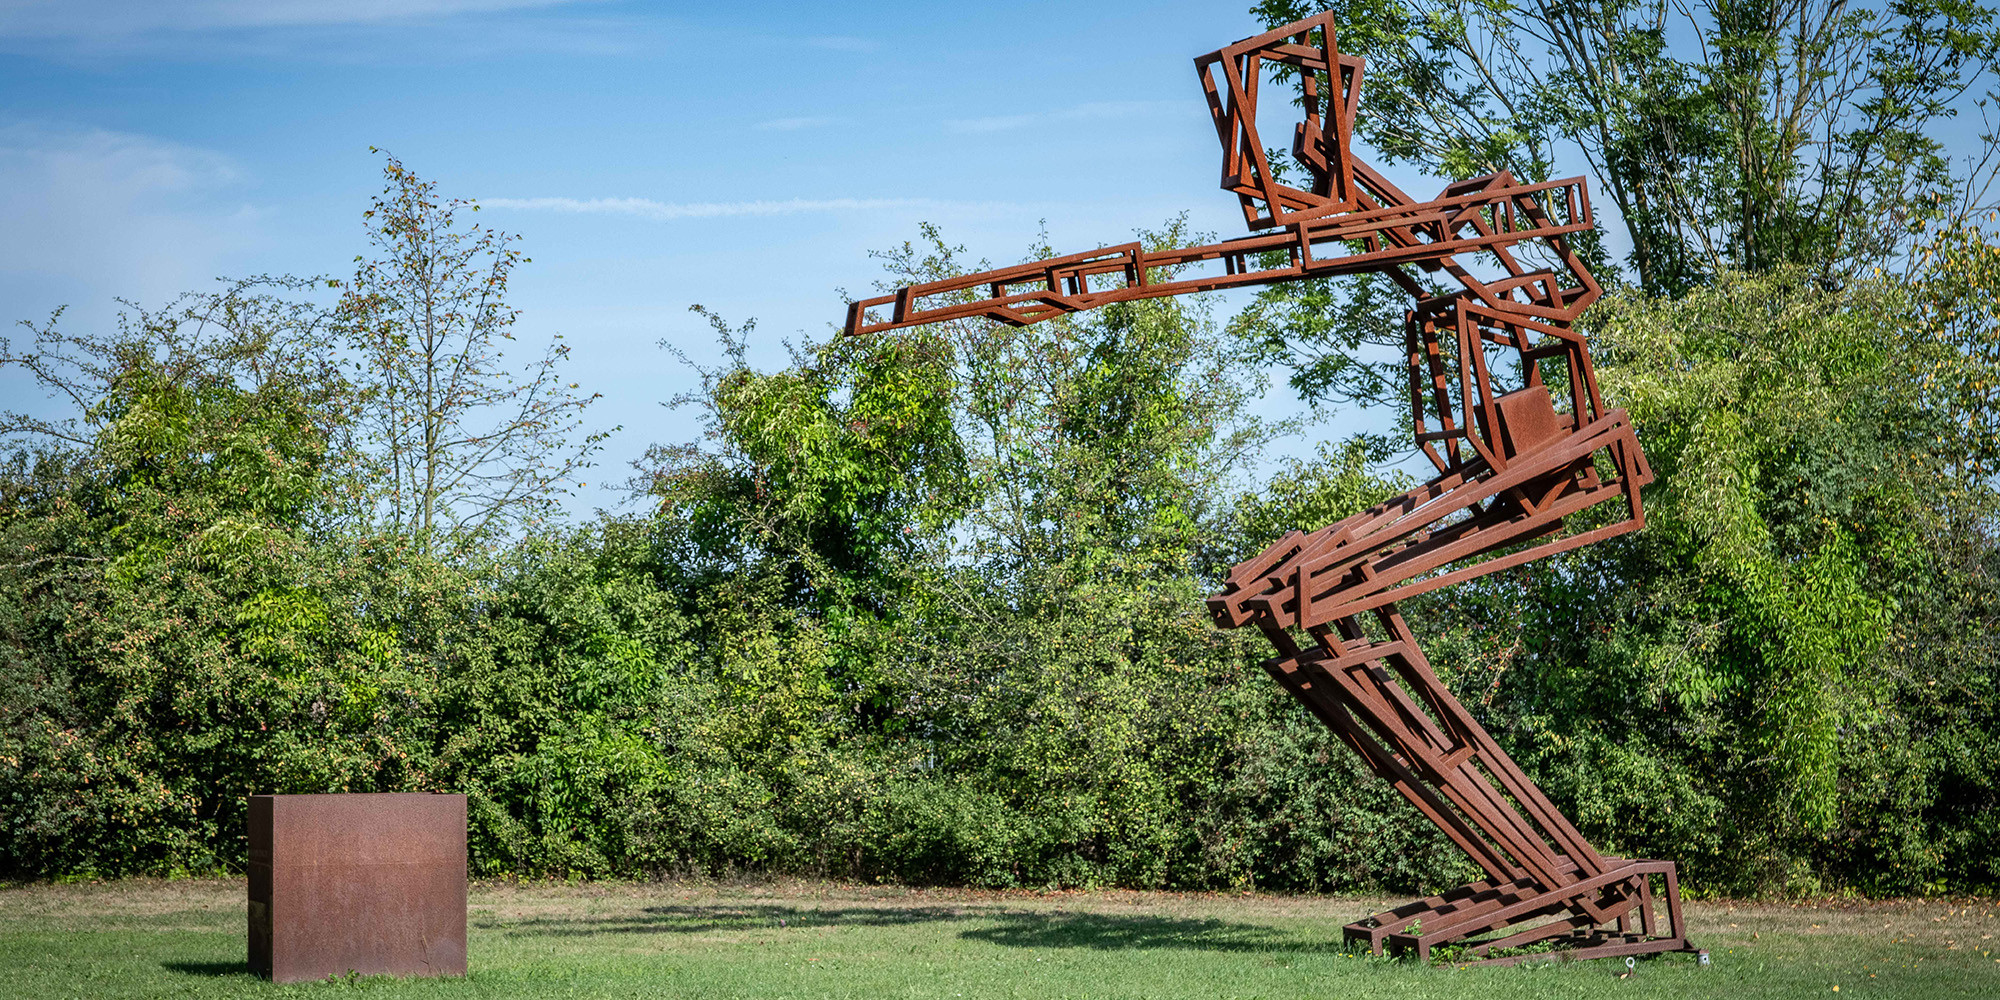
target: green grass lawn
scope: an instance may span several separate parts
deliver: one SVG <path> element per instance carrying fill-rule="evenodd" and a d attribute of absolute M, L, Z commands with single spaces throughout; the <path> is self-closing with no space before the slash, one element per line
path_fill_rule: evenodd
<path fill-rule="evenodd" d="M 471 896 L 468 978 L 420 981 L 376 979 L 277 987 L 244 973 L 244 884 L 225 881 L 129 882 L 0 889 L 0 997 L 34 1000 L 116 997 L 367 995 L 374 997 L 859 997 L 876 998 L 1097 997 L 1300 998 L 1685 997 L 1745 998 L 1832 995 L 1843 997 L 2000 997 L 2000 904 L 1924 902 L 1796 905 L 1693 904 L 1689 920 L 1697 942 L 1714 953 L 1708 969 L 1684 954 L 1644 960 L 1628 975 L 1621 960 L 1508 968 L 1433 968 L 1345 953 L 1338 944 L 1340 924 L 1377 907 L 1383 900 L 1120 892 L 1025 894 L 790 883 L 741 886 L 668 883 L 474 886 Z"/>

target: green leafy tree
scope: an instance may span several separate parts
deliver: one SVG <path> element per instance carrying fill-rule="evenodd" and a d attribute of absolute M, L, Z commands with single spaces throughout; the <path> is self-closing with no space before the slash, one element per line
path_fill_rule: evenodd
<path fill-rule="evenodd" d="M 1924 267 L 1912 291 L 1920 336 L 1912 346 L 1912 363 L 1919 366 L 1925 408 L 1940 417 L 1939 438 L 1933 443 L 1951 475 L 1943 487 L 1951 491 L 1957 508 L 1974 517 L 1988 519 L 1996 514 L 1989 504 L 2000 468 L 2000 303 L 2000 248 L 1990 233 L 1970 224 L 1945 230 L 1923 248 Z"/>
<path fill-rule="evenodd" d="M 965 458 L 953 428 L 951 377 L 935 342 L 920 338 L 841 339 L 794 351 L 791 367 L 776 373 L 756 373 L 743 358 L 754 323 L 733 331 L 721 318 L 696 305 L 725 350 L 725 365 L 700 371 L 701 389 L 668 404 L 700 410 L 706 432 L 702 440 L 650 449 L 637 485 L 658 497 L 669 516 L 685 519 L 691 566 L 756 566 L 774 579 L 784 579 L 786 605 L 829 612 L 848 607 L 882 608 L 882 599 L 899 587 L 898 571 L 960 513 L 967 494 Z"/>
<path fill-rule="evenodd" d="M 33 873 L 211 870 L 233 858 L 247 792 L 407 787 L 416 769 L 397 736 L 422 701 L 394 652 L 367 644 L 366 602 L 337 597 L 348 569 L 315 559 L 352 506 L 335 440 L 350 392 L 339 371 L 298 327 L 292 305 L 236 289 L 155 312 L 135 311 L 112 336 L 70 335 L 51 324 L 37 329 L 34 349 L 15 356 L 46 388 L 79 405 L 82 415 L 59 422 L 10 417 L 10 427 L 39 439 L 9 469 L 0 521 L 8 641 L 0 665 L 0 774 L 6 867 Z"/>
<path fill-rule="evenodd" d="M 393 156 L 385 156 L 385 186 L 364 215 L 374 256 L 358 256 L 355 276 L 343 285 L 336 320 L 350 343 L 354 382 L 360 389 L 358 425 L 382 517 L 426 553 L 457 555 L 545 517 L 609 432 L 576 437 L 584 410 L 597 396 L 581 396 L 576 383 L 564 382 L 559 367 L 569 351 L 558 333 L 542 356 L 516 368 L 503 357 L 519 312 L 505 302 L 514 267 L 526 261 L 508 234 L 461 221 L 460 211 L 478 211 L 476 202 L 445 198 Z"/>
<path fill-rule="evenodd" d="M 1058 572 L 1069 583 L 1185 574 L 1185 555 L 1199 542 L 1206 524 L 1226 515 L 1226 497 L 1264 446 L 1291 426 L 1261 419 L 1249 407 L 1263 383 L 1255 364 L 1216 332 L 1206 299 L 1135 302 L 1019 328 L 970 319 L 941 324 L 917 336 L 937 338 L 951 362 L 957 397 L 957 434 L 964 441 L 977 502 L 968 515 L 967 553 L 1030 592 L 1049 583 L 1035 574 Z M 936 280 L 976 269 L 933 228 L 925 227 L 922 240 L 880 255 L 893 285 Z M 1176 246 L 1201 239 L 1177 219 L 1158 231 L 1137 234 L 1150 247 Z M 1033 248 L 1029 257 L 1048 255 L 1046 246 Z"/>
<path fill-rule="evenodd" d="M 1487 594 L 1518 597 L 1484 605 L 1477 592 L 1430 603 L 1442 623 L 1513 635 L 1523 649 L 1488 705 L 1492 725 L 1610 849 L 1682 858 L 1694 882 L 1735 891 L 1817 891 L 1843 883 L 1901 892 L 1922 890 L 1945 868 L 1949 808 L 1928 765 L 1935 734 L 1986 714 L 1993 659 L 1963 647 L 1947 672 L 1967 699 L 1947 708 L 1938 703 L 1939 654 L 1917 651 L 1932 615 L 1965 622 L 1988 614 L 1978 583 L 1981 544 L 1956 535 L 1943 423 L 1925 403 L 1927 358 L 1906 286 L 1872 281 L 1829 292 L 1796 270 L 1757 278 L 1729 275 L 1674 301 L 1621 293 L 1595 315 L 1604 391 L 1632 414 L 1659 478 L 1647 494 L 1648 529 L 1529 572 L 1495 579 Z"/>
<path fill-rule="evenodd" d="M 1990 7 L 1944 0 L 1894 0 L 1857 6 L 1842 0 L 1743 0 L 1683 8 L 1655 0 L 1541 0 L 1524 4 L 1423 0 L 1260 0 L 1251 11 L 1274 27 L 1329 8 L 1338 12 L 1341 49 L 1368 58 L 1355 142 L 1392 162 L 1455 179 L 1502 170 L 1533 182 L 1572 172 L 1589 174 L 1596 198 L 1609 200 L 1629 251 L 1622 274 L 1595 233 L 1579 234 L 1580 251 L 1602 280 L 1628 279 L 1652 294 L 1678 295 L 1729 270 L 1755 274 L 1796 267 L 1825 284 L 1921 270 L 1920 249 L 1937 234 L 1963 227 L 1986 211 L 1999 161 L 1992 131 L 1964 119 L 1985 112 L 1984 94 L 2000 56 L 2000 28 Z M 1400 406 L 1401 293 L 1377 276 L 1294 282 L 1265 289 L 1234 326 L 1263 357 L 1292 365 L 1294 388 L 1322 405 Z"/>
<path fill-rule="evenodd" d="M 1968 173 L 1950 168 L 1952 124 L 1988 79 L 2000 54 L 2000 29 L 1990 8 L 1947 0 L 1894 0 L 1857 7 L 1842 0 L 1734 0 L 1688 8 L 1647 0 L 1540 0 L 1524 4 L 1478 4 L 1447 0 L 1363 0 L 1331 6 L 1343 13 L 1341 47 L 1370 59 L 1358 136 L 1390 158 L 1458 178 L 1504 169 L 1539 181 L 1572 156 L 1581 160 L 1619 211 L 1638 282 L 1652 291 L 1677 291 L 1728 268 L 1753 272 L 1799 265 L 1817 277 L 1852 277 L 1910 247 L 1928 228 L 1973 216 L 1992 181 L 1994 162 L 1971 149 Z M 1329 7 L 1328 0 L 1263 0 L 1252 10 L 1274 26 Z"/>

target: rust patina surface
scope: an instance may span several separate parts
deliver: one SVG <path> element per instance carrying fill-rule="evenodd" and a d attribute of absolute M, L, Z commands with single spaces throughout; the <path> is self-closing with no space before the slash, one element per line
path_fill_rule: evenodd
<path fill-rule="evenodd" d="M 252 971 L 278 982 L 298 982 L 345 975 L 440 976 L 466 973 L 466 803 L 463 795 L 382 793 L 384 794 L 252 795 L 249 812 L 249 963 Z"/>

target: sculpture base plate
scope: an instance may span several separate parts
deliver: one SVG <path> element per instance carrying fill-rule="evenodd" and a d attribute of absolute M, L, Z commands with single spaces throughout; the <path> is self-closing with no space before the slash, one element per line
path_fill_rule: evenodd
<path fill-rule="evenodd" d="M 1437 958 L 1461 965 L 1510 965 L 1525 961 L 1575 960 L 1698 950 L 1687 942 L 1675 868 L 1671 862 L 1610 859 L 1603 874 L 1550 888 L 1525 879 L 1510 882 L 1480 881 L 1363 918 L 1343 928 L 1347 944 L 1364 944 L 1373 954 L 1407 955 L 1425 963 Z M 1656 894 L 1655 879 L 1664 883 Z"/>

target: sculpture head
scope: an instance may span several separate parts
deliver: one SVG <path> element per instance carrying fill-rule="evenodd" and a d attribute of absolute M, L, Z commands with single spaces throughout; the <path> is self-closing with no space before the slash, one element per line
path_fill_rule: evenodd
<path fill-rule="evenodd" d="M 1239 196 L 1247 224 L 1253 231 L 1357 208 L 1354 172 L 1348 149 L 1359 98 L 1363 59 L 1339 54 L 1330 11 L 1230 45 L 1195 60 L 1223 153 L 1221 186 Z M 1256 117 L 1267 72 L 1276 77 L 1292 76 L 1303 117 L 1294 127 L 1292 155 L 1305 172 L 1308 186 L 1300 187 L 1280 182 L 1270 163 Z"/>

